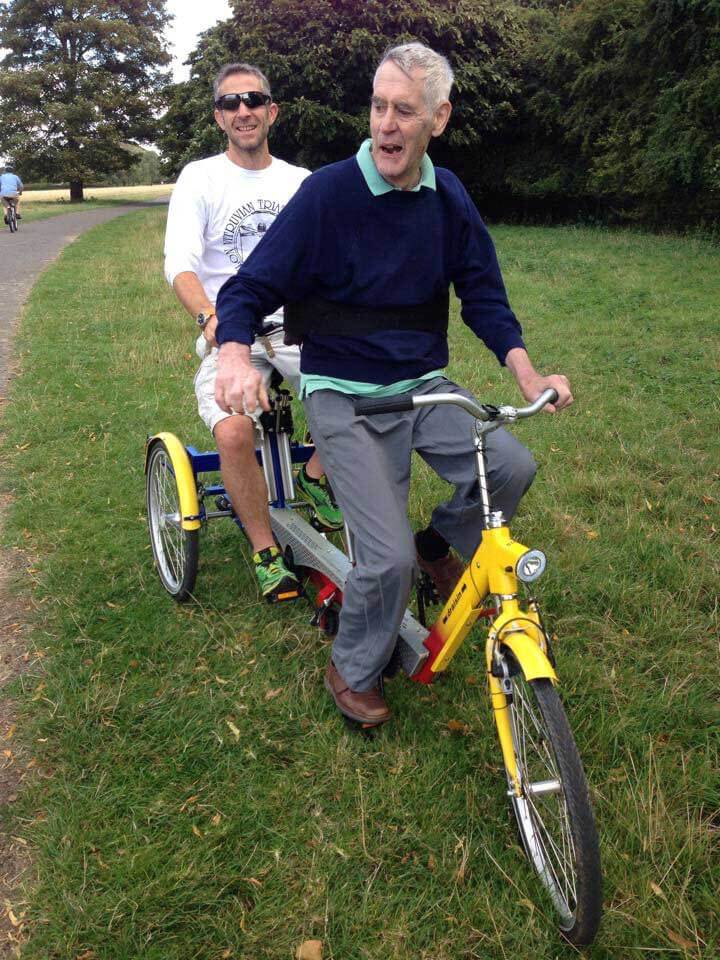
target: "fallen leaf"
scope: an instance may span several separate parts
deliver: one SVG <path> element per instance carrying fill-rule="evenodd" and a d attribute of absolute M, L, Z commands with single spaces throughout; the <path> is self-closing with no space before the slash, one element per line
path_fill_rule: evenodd
<path fill-rule="evenodd" d="M 650 882 L 650 886 L 654 894 L 664 900 L 667 900 L 666 896 L 664 892 L 659 885 L 653 882 Z"/>
<path fill-rule="evenodd" d="M 586 534 L 587 539 L 593 540 L 598 538 L 599 537 L 599 533 L 597 531 L 593 530 L 589 530 Z"/>
<path fill-rule="evenodd" d="M 265 700 L 269 700 L 274 698 L 278 696 L 282 691 L 284 687 L 278 687 L 280 688 L 272 689 L 268 690 L 265 695 Z"/>
<path fill-rule="evenodd" d="M 234 736 L 236 740 L 240 740 L 240 732 L 236 725 L 230 720 L 226 720 L 226 724 Z"/>
<path fill-rule="evenodd" d="M 323 956 L 323 941 L 319 940 L 307 940 L 298 946 L 295 955 L 296 960 L 322 960 Z"/>
<path fill-rule="evenodd" d="M 437 864 L 434 856 L 431 852 L 428 857 L 427 867 L 430 872 L 435 872 Z"/>
<path fill-rule="evenodd" d="M 465 736 L 469 733 L 470 730 L 469 725 L 457 720 L 451 720 L 447 722 L 447 728 L 455 733 L 459 733 Z"/>
<path fill-rule="evenodd" d="M 17 919 L 17 918 L 11 908 L 7 908 L 7 914 L 8 918 L 13 926 L 17 927 L 21 925 L 22 921 Z"/>
<path fill-rule="evenodd" d="M 196 825 L 192 825 L 192 831 L 194 835 L 200 838 L 204 837 L 202 833 Z"/>
<path fill-rule="evenodd" d="M 653 506 L 651 502 L 647 499 L 645 499 L 645 503 L 648 511 L 652 511 L 653 510 Z"/>
<path fill-rule="evenodd" d="M 667 936 L 672 942 L 686 950 L 697 950 L 697 944 L 688 940 L 675 932 L 671 930 L 667 930 Z"/>
<path fill-rule="evenodd" d="M 220 823 L 222 818 L 220 813 L 217 813 L 212 817 L 211 822 L 213 826 L 218 826 Z"/>
<path fill-rule="evenodd" d="M 716 502 L 716 500 L 712 497 L 707 495 L 703 495 L 702 498 L 703 502 L 705 505 L 709 505 Z"/>

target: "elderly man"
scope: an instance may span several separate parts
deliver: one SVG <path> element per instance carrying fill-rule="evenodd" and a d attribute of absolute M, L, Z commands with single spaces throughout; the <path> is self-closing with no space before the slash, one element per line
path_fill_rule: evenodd
<path fill-rule="evenodd" d="M 271 156 L 268 143 L 269 131 L 279 113 L 266 76 L 253 64 L 236 63 L 224 66 L 213 82 L 214 119 L 227 138 L 227 148 L 222 154 L 189 163 L 180 174 L 170 202 L 165 239 L 165 274 L 179 300 L 200 327 L 198 351 L 203 359 L 194 381 L 199 413 L 214 435 L 220 456 L 223 481 L 254 550 L 253 565 L 262 595 L 271 603 L 298 597 L 300 584 L 275 545 L 269 518 L 267 488 L 255 457 L 254 405 L 220 408 L 214 400 L 217 359 L 215 297 L 222 284 L 240 268 L 310 171 Z M 276 304 L 258 325 L 250 359 L 258 376 L 267 384 L 275 368 L 294 386 L 299 386 L 299 351 L 283 344 L 283 314 Z M 344 524 L 316 453 L 298 476 L 297 490 L 312 504 L 319 526 L 337 530 Z"/>
<path fill-rule="evenodd" d="M 559 393 L 553 411 L 573 402 L 568 382 L 562 375 L 541 376 L 530 362 L 515 315 L 510 310 L 492 242 L 467 192 L 451 172 L 433 166 L 426 152 L 430 139 L 442 135 L 451 114 L 452 71 L 446 59 L 418 42 L 389 49 L 376 71 L 370 110 L 370 137 L 354 157 L 321 169 L 305 181 L 243 271 L 224 285 L 218 298 L 220 355 L 215 397 L 222 408 L 267 404 L 266 390 L 248 362 L 249 345 L 262 316 L 283 301 L 286 305 L 286 330 L 301 342 L 301 388 L 310 428 L 355 541 L 356 563 L 347 581 L 339 628 L 324 681 L 340 712 L 363 725 L 379 725 L 391 717 L 378 681 L 392 654 L 417 563 L 433 577 L 442 596 L 447 597 L 462 568 L 449 547 L 470 558 L 480 538 L 482 517 L 466 414 L 454 407 L 427 407 L 397 415 L 355 416 L 355 400 L 401 393 L 465 392 L 442 375 L 448 360 L 447 330 L 450 283 L 461 301 L 463 320 L 511 371 L 525 400 L 533 401 L 549 386 Z M 509 434 L 499 430 L 488 436 L 489 487 L 493 506 L 511 517 L 533 478 L 536 466 L 527 450 Z M 451 500 L 433 510 L 430 526 L 413 537 L 406 514 L 412 449 L 456 489 Z"/>

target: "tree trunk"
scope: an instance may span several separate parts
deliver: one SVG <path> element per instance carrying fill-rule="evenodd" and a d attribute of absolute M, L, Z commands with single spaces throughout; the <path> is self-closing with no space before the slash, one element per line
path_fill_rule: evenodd
<path fill-rule="evenodd" d="M 83 202 L 84 200 L 83 185 L 83 180 L 70 180 L 70 203 Z"/>

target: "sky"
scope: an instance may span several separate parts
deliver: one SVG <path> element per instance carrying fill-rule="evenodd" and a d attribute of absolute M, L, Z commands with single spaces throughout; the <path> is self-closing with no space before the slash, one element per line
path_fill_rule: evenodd
<path fill-rule="evenodd" d="M 174 83 L 189 79 L 189 70 L 187 66 L 183 66 L 183 62 L 195 47 L 197 43 L 198 34 L 212 26 L 220 20 L 225 20 L 232 16 L 228 0 L 166 0 L 166 10 L 176 18 L 167 31 L 166 35 L 170 45 L 170 52 L 173 56 L 172 68 Z"/>

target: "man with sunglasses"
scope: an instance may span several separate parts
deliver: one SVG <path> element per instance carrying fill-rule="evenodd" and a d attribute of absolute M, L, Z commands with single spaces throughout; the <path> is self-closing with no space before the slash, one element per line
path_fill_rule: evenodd
<path fill-rule="evenodd" d="M 227 138 L 226 152 L 185 166 L 178 179 L 170 201 L 165 240 L 165 273 L 178 298 L 200 327 L 197 349 L 202 361 L 194 381 L 200 415 L 214 435 L 220 456 L 222 477 L 232 503 L 252 544 L 254 569 L 263 595 L 270 603 L 298 597 L 299 581 L 286 566 L 275 544 L 269 521 L 267 487 L 255 457 L 255 421 L 261 410 L 255 405 L 229 410 L 221 409 L 214 399 L 217 359 L 215 299 L 222 284 L 239 270 L 310 171 L 270 156 L 268 133 L 279 111 L 271 96 L 268 80 L 258 68 L 248 64 L 229 64 L 220 71 L 214 83 L 214 119 Z M 299 388 L 299 349 L 284 344 L 282 308 L 277 304 L 259 327 L 251 352 L 251 363 L 265 386 L 276 369 L 294 386 Z M 316 453 L 298 475 L 297 491 L 312 504 L 317 521 L 326 529 L 338 529 L 344 523 Z"/>
<path fill-rule="evenodd" d="M 302 396 L 313 438 L 322 455 L 354 541 L 355 564 L 346 581 L 338 631 L 324 682 L 341 714 L 370 727 L 391 717 L 379 680 L 392 655 L 417 564 L 432 577 L 442 598 L 448 600 L 463 568 L 449 546 L 469 560 L 480 540 L 483 518 L 467 413 L 455 407 L 424 407 L 394 415 L 356 416 L 355 403 L 359 397 L 387 397 L 403 393 L 466 392 L 443 376 L 448 360 L 449 286 L 461 301 L 463 321 L 513 375 L 524 398 L 531 403 L 548 387 L 559 393 L 551 412 L 573 402 L 566 377 L 539 374 L 530 361 L 517 319 L 510 309 L 492 241 L 469 195 L 451 171 L 434 167 L 426 152 L 431 139 L 443 134 L 451 113 L 452 70 L 446 59 L 418 42 L 388 50 L 376 71 L 370 107 L 370 135 L 355 156 L 316 171 L 289 203 L 247 268 L 225 285 L 218 299 L 220 353 L 216 395 L 220 406 L 268 401 L 262 385 L 248 363 L 248 345 L 263 312 L 285 302 L 286 333 L 301 341 Z M 532 455 L 511 434 L 499 429 L 487 436 L 488 485 L 493 507 L 511 518 L 535 474 Z M 455 490 L 451 500 L 434 508 L 429 526 L 413 537 L 406 514 L 413 449 Z"/>

